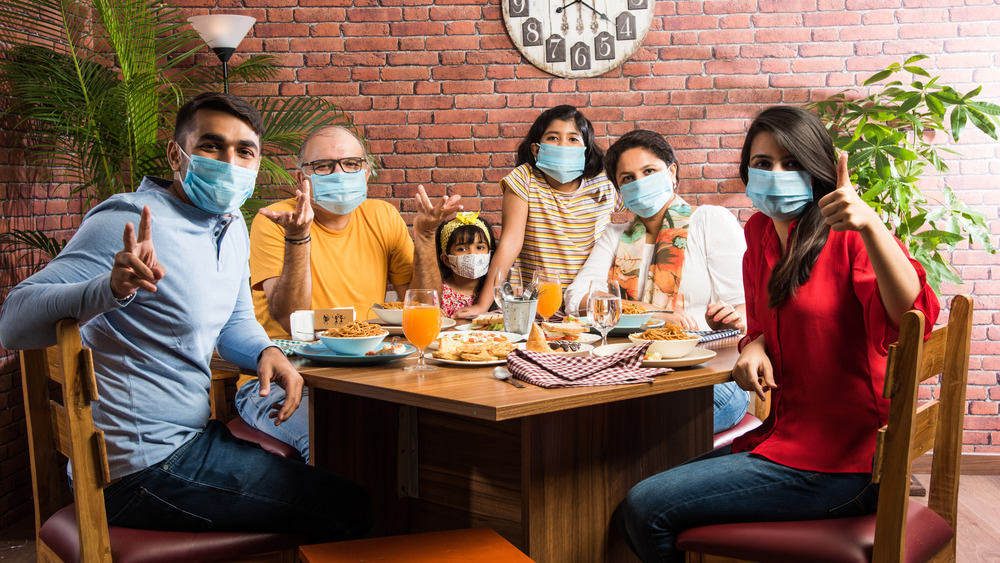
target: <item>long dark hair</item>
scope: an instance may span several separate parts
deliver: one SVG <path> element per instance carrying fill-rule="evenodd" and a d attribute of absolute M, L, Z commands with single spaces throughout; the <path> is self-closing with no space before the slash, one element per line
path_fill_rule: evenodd
<path fill-rule="evenodd" d="M 672 165 L 679 165 L 674 150 L 667 140 L 657 132 L 639 129 L 628 132 L 614 142 L 608 150 L 604 162 L 605 170 L 609 179 L 616 188 L 620 188 L 616 177 L 618 162 L 622 154 L 628 150 L 635 148 L 640 148 L 648 152 L 665 163 L 668 168 Z"/>
<path fill-rule="evenodd" d="M 532 145 L 540 142 L 545 131 L 553 120 L 568 121 L 573 121 L 584 141 L 586 162 L 582 176 L 586 178 L 591 178 L 597 175 L 603 170 L 604 152 L 597 144 L 592 124 L 581 112 L 571 105 L 560 105 L 545 111 L 534 121 L 527 135 L 518 146 L 516 167 L 526 163 L 534 167 L 537 163 L 532 150 Z"/>
<path fill-rule="evenodd" d="M 795 158 L 812 179 L 813 199 L 799 218 L 798 223 L 787 242 L 788 250 L 775 266 L 768 283 L 769 307 L 775 308 L 794 295 L 798 287 L 807 282 L 820 252 L 826 243 L 829 231 L 817 203 L 824 196 L 836 189 L 837 175 L 837 156 L 829 133 L 816 115 L 797 107 L 789 106 L 776 106 L 763 110 L 750 126 L 741 152 L 740 175 L 745 185 L 748 181 L 748 171 L 751 154 L 751 146 L 756 136 L 762 132 L 769 132 L 779 144 Z"/>

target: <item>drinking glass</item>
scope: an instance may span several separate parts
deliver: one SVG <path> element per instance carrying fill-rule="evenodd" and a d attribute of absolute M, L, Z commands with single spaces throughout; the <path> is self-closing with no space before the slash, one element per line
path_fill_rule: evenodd
<path fill-rule="evenodd" d="M 520 271 L 517 266 L 512 266 L 506 273 L 502 270 L 497 270 L 494 279 L 494 300 L 497 307 L 502 309 L 502 300 L 501 293 L 502 287 L 505 281 L 509 281 L 512 287 L 514 297 L 521 296 L 522 291 Z"/>
<path fill-rule="evenodd" d="M 602 334 L 602 346 L 606 345 L 607 334 L 619 321 L 622 307 L 620 286 L 617 281 L 609 280 L 604 282 L 591 280 L 587 306 L 588 318 L 591 324 Z"/>
<path fill-rule="evenodd" d="M 404 366 L 403 370 L 420 372 L 437 370 L 437 366 L 427 365 L 424 356 L 427 346 L 436 338 L 440 331 L 441 324 L 439 295 L 436 290 L 428 289 L 408 289 L 405 295 L 402 325 L 403 332 L 409 342 L 421 350 L 415 365 Z"/>
<path fill-rule="evenodd" d="M 547 322 L 552 315 L 556 313 L 562 304 L 562 296 L 561 279 L 559 273 L 549 270 L 539 269 L 534 272 L 533 281 L 537 288 L 539 293 L 538 298 L 537 313 Z"/>

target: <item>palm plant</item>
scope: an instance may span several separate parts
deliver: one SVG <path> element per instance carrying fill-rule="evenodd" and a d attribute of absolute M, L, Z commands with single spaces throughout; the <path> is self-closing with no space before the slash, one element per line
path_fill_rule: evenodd
<path fill-rule="evenodd" d="M 7 46 L 0 54 L 0 83 L 13 102 L 8 111 L 17 129 L 26 131 L 30 162 L 47 174 L 47 180 L 71 186 L 71 194 L 84 198 L 84 210 L 112 195 L 132 190 L 144 175 L 171 176 L 164 149 L 177 109 L 186 99 L 202 91 L 217 89 L 220 83 L 214 57 L 197 58 L 206 47 L 177 8 L 156 0 L 0 0 L 0 44 Z M 302 97 L 293 99 L 253 99 L 267 124 L 258 189 L 268 194 L 281 184 L 292 185 L 295 181 L 282 164 L 282 157 L 293 154 L 309 129 L 328 124 L 350 125 L 342 110 L 320 99 Z M 230 80 L 238 89 L 252 90 L 248 84 L 274 77 L 276 60 L 270 55 L 257 55 L 230 70 Z M 1 242 L 35 249 L 47 254 L 59 251 L 60 245 L 42 232 L 13 231 L 2 234 Z"/>
<path fill-rule="evenodd" d="M 946 183 L 949 169 L 941 153 L 959 154 L 955 150 L 932 144 L 930 135 L 937 131 L 945 132 L 957 143 L 969 124 L 996 141 L 1000 106 L 975 99 L 982 87 L 963 94 L 942 83 L 916 63 L 928 57 L 917 54 L 900 64 L 894 63 L 865 81 L 864 86 L 876 84 L 903 72 L 916 77 L 907 83 L 894 79 L 862 98 L 844 90 L 826 100 L 809 105 L 827 125 L 837 148 L 847 153 L 851 179 L 863 199 L 878 212 L 889 229 L 906 244 L 911 255 L 925 267 L 929 284 L 938 292 L 941 282 L 961 283 L 961 278 L 943 255 L 965 239 L 969 244 L 980 243 L 988 252 L 997 253 L 983 214 L 965 204 Z M 930 198 L 917 186 L 928 166 L 943 175 L 942 202 Z"/>

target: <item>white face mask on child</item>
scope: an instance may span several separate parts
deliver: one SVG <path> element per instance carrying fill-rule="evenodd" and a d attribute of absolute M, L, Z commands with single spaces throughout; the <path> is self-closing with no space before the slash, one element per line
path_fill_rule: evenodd
<path fill-rule="evenodd" d="M 454 273 L 459 276 L 470 279 L 477 279 L 486 275 L 489 268 L 492 253 L 482 254 L 448 255 L 448 261 Z"/>

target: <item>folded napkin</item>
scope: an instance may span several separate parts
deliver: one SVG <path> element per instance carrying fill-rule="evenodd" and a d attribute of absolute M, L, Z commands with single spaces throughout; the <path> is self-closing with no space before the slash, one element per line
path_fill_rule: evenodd
<path fill-rule="evenodd" d="M 599 357 L 565 356 L 557 354 L 549 354 L 517 349 L 511 352 L 507 358 L 508 368 L 514 377 L 541 387 L 551 388 L 641 383 L 650 383 L 654 381 L 653 376 L 671 372 L 671 368 L 640 368 L 648 343 L 606 356 Z"/>
<path fill-rule="evenodd" d="M 273 344 L 279 347 L 286 356 L 292 356 L 295 350 L 301 347 L 317 341 L 306 342 L 308 341 L 302 341 L 279 339 L 271 339 Z"/>
<path fill-rule="evenodd" d="M 686 331 L 691 335 L 700 337 L 699 343 L 707 342 L 721 339 L 741 334 L 739 330 L 733 329 L 723 329 L 725 330 L 707 331 Z"/>

